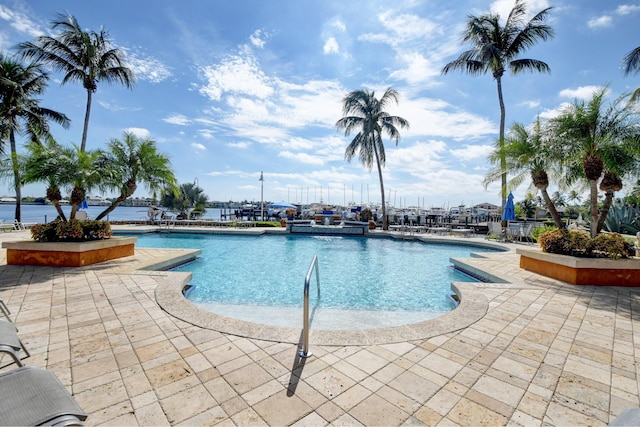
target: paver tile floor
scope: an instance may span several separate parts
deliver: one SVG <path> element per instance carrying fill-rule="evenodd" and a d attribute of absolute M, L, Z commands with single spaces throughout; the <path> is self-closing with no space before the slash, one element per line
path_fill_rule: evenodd
<path fill-rule="evenodd" d="M 161 308 L 155 292 L 164 285 L 184 282 L 184 274 L 138 269 L 174 257 L 178 251 L 136 248 L 136 256 L 81 268 L 53 268 L 6 265 L 6 250 L 0 250 L 0 296 L 10 309 L 22 340 L 33 355 L 23 362 L 55 372 L 89 415 L 87 425 L 546 425 L 606 425 L 625 409 L 640 406 L 638 366 L 640 346 L 640 292 L 637 288 L 572 286 L 521 270 L 514 250 L 469 260 L 470 265 L 487 271 L 509 283 L 477 283 L 470 286 L 487 300 L 486 312 L 466 327 L 421 339 L 366 345 L 322 345 L 311 343 L 314 355 L 306 359 L 298 357 L 298 344 L 228 334 L 181 320 Z M 2 233 L 0 241 L 25 239 L 27 233 Z M 6 355 L 0 361 L 3 371 L 15 368 Z"/>

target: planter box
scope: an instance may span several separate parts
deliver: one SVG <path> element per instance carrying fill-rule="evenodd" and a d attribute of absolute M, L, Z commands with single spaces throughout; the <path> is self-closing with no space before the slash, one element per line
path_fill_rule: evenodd
<path fill-rule="evenodd" d="M 41 242 L 31 241 L 3 242 L 1 246 L 7 250 L 7 265 L 26 265 L 68 267 L 78 267 L 102 262 L 113 259 L 134 255 L 134 243 L 138 241 L 136 237 L 113 237 L 109 239 L 84 242 Z"/>
<path fill-rule="evenodd" d="M 584 258 L 548 253 L 537 250 L 519 249 L 515 252 L 520 255 L 520 268 L 569 283 L 577 285 L 622 286 L 640 286 L 640 259 L 626 259 L 616 260 L 596 258 Z"/>

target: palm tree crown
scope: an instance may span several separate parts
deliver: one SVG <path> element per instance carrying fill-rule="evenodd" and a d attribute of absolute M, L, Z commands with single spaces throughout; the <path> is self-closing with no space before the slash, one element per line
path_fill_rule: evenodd
<path fill-rule="evenodd" d="M 469 16 L 463 35 L 463 41 L 471 43 L 471 49 L 460 54 L 458 58 L 445 65 L 442 70 L 443 75 L 455 70 L 460 70 L 472 75 L 478 75 L 491 72 L 496 81 L 500 108 L 500 145 L 503 146 L 505 134 L 505 109 L 502 91 L 502 77 L 507 67 L 514 75 L 525 71 L 550 72 L 550 68 L 545 62 L 534 59 L 522 59 L 518 58 L 526 49 L 534 45 L 540 40 L 546 40 L 554 35 L 553 29 L 544 23 L 551 9 L 550 7 L 541 11 L 526 22 L 526 4 L 524 0 L 517 0 L 503 27 L 500 23 L 500 16 L 496 14 L 490 14 L 478 16 Z M 503 158 L 501 165 L 503 169 L 501 194 L 503 209 L 506 201 L 506 166 Z"/>
<path fill-rule="evenodd" d="M 629 52 L 623 59 L 622 64 L 624 75 L 634 74 L 640 71 L 640 47 L 636 47 L 636 48 Z M 633 92 L 630 100 L 634 101 L 640 98 L 640 87 Z"/>
<path fill-rule="evenodd" d="M 105 171 L 103 178 L 103 185 L 107 188 L 117 191 L 119 195 L 112 204 L 97 216 L 96 220 L 102 219 L 136 191 L 138 183 L 142 183 L 148 190 L 155 192 L 168 188 L 172 191 L 177 191 L 176 180 L 168 157 L 158 151 L 155 141 L 148 138 L 141 138 L 130 132 L 124 132 L 122 140 L 114 138 L 108 143 L 108 151 L 104 152 L 99 162 L 101 169 Z"/>
<path fill-rule="evenodd" d="M 345 159 L 350 162 L 357 153 L 362 164 L 371 170 L 375 160 L 377 165 L 381 191 L 383 222 L 383 227 L 385 231 L 388 227 L 386 212 L 384 188 L 381 167 L 387 162 L 382 137 L 383 133 L 395 140 L 397 145 L 400 138 L 398 127 L 409 128 L 409 122 L 401 117 L 391 115 L 384 110 L 390 102 L 398 103 L 398 92 L 389 87 L 380 99 L 375 98 L 375 91 L 357 90 L 348 93 L 343 100 L 343 117 L 337 121 L 336 128 L 344 130 L 345 137 L 357 130 L 357 133 L 345 151 Z"/>
<path fill-rule="evenodd" d="M 15 220 L 21 221 L 21 193 L 22 181 L 17 150 L 16 135 L 28 135 L 32 140 L 36 140 L 39 135 L 49 136 L 49 121 L 53 121 L 68 129 L 70 121 L 66 115 L 50 109 L 41 107 L 36 96 L 42 94 L 47 85 L 48 76 L 37 63 L 24 64 L 0 53 L 0 152 L 8 139 L 10 144 L 13 173 L 13 182 L 16 194 L 16 201 Z"/>
<path fill-rule="evenodd" d="M 80 148 L 83 152 L 86 147 L 87 133 L 91 107 L 92 94 L 96 92 L 99 82 L 122 84 L 128 88 L 132 88 L 135 82 L 135 77 L 132 71 L 124 65 L 124 56 L 123 52 L 112 46 L 109 35 L 103 28 L 98 32 L 84 30 L 79 24 L 74 16 L 70 15 L 59 14 L 52 24 L 52 30 L 61 30 L 57 36 L 39 36 L 32 42 L 21 43 L 18 48 L 23 57 L 32 58 L 43 63 L 64 74 L 62 84 L 69 82 L 80 82 L 87 91 L 87 103 L 81 144 Z"/>

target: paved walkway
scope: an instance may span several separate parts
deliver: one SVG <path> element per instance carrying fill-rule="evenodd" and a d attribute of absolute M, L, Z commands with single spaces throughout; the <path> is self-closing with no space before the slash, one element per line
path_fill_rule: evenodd
<path fill-rule="evenodd" d="M 137 248 L 135 257 L 82 268 L 54 268 L 7 266 L 5 249 L 0 250 L 0 295 L 11 310 L 23 340 L 33 355 L 24 362 L 55 372 L 89 414 L 88 425 L 534 425 L 605 425 L 626 408 L 640 406 L 638 363 L 640 352 L 640 290 L 635 288 L 571 286 L 520 270 L 514 250 L 468 260 L 469 265 L 504 279 L 502 284 L 477 283 L 462 290 L 462 299 L 484 301 L 486 309 L 475 321 L 458 329 L 397 342 L 389 335 L 386 344 L 336 345 L 312 345 L 314 356 L 302 360 L 297 355 L 297 344 L 231 335 L 178 319 L 159 307 L 157 289 L 185 283 L 185 274 L 139 270 L 185 252 Z M 26 233 L 1 233 L 0 241 L 28 238 Z M 0 367 L 9 362 L 7 357 L 0 360 Z"/>

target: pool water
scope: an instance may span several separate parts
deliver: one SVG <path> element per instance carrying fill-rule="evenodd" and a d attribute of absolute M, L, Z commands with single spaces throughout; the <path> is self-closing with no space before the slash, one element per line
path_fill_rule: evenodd
<path fill-rule="evenodd" d="M 192 272 L 194 289 L 188 294 L 188 299 L 201 307 L 221 315 L 278 326 L 298 327 L 302 318 L 304 280 L 314 255 L 318 256 L 320 291 L 319 299 L 314 272 L 310 286 L 310 300 L 316 329 L 354 329 L 354 322 L 361 329 L 395 326 L 434 318 L 452 310 L 450 283 L 454 281 L 473 281 L 469 277 L 453 269 L 448 259 L 452 257 L 469 257 L 470 252 L 483 252 L 489 249 L 465 246 L 404 241 L 380 238 L 309 236 L 257 236 L 178 234 L 138 235 L 137 247 L 193 248 L 202 250 L 201 258 L 174 270 Z"/>

